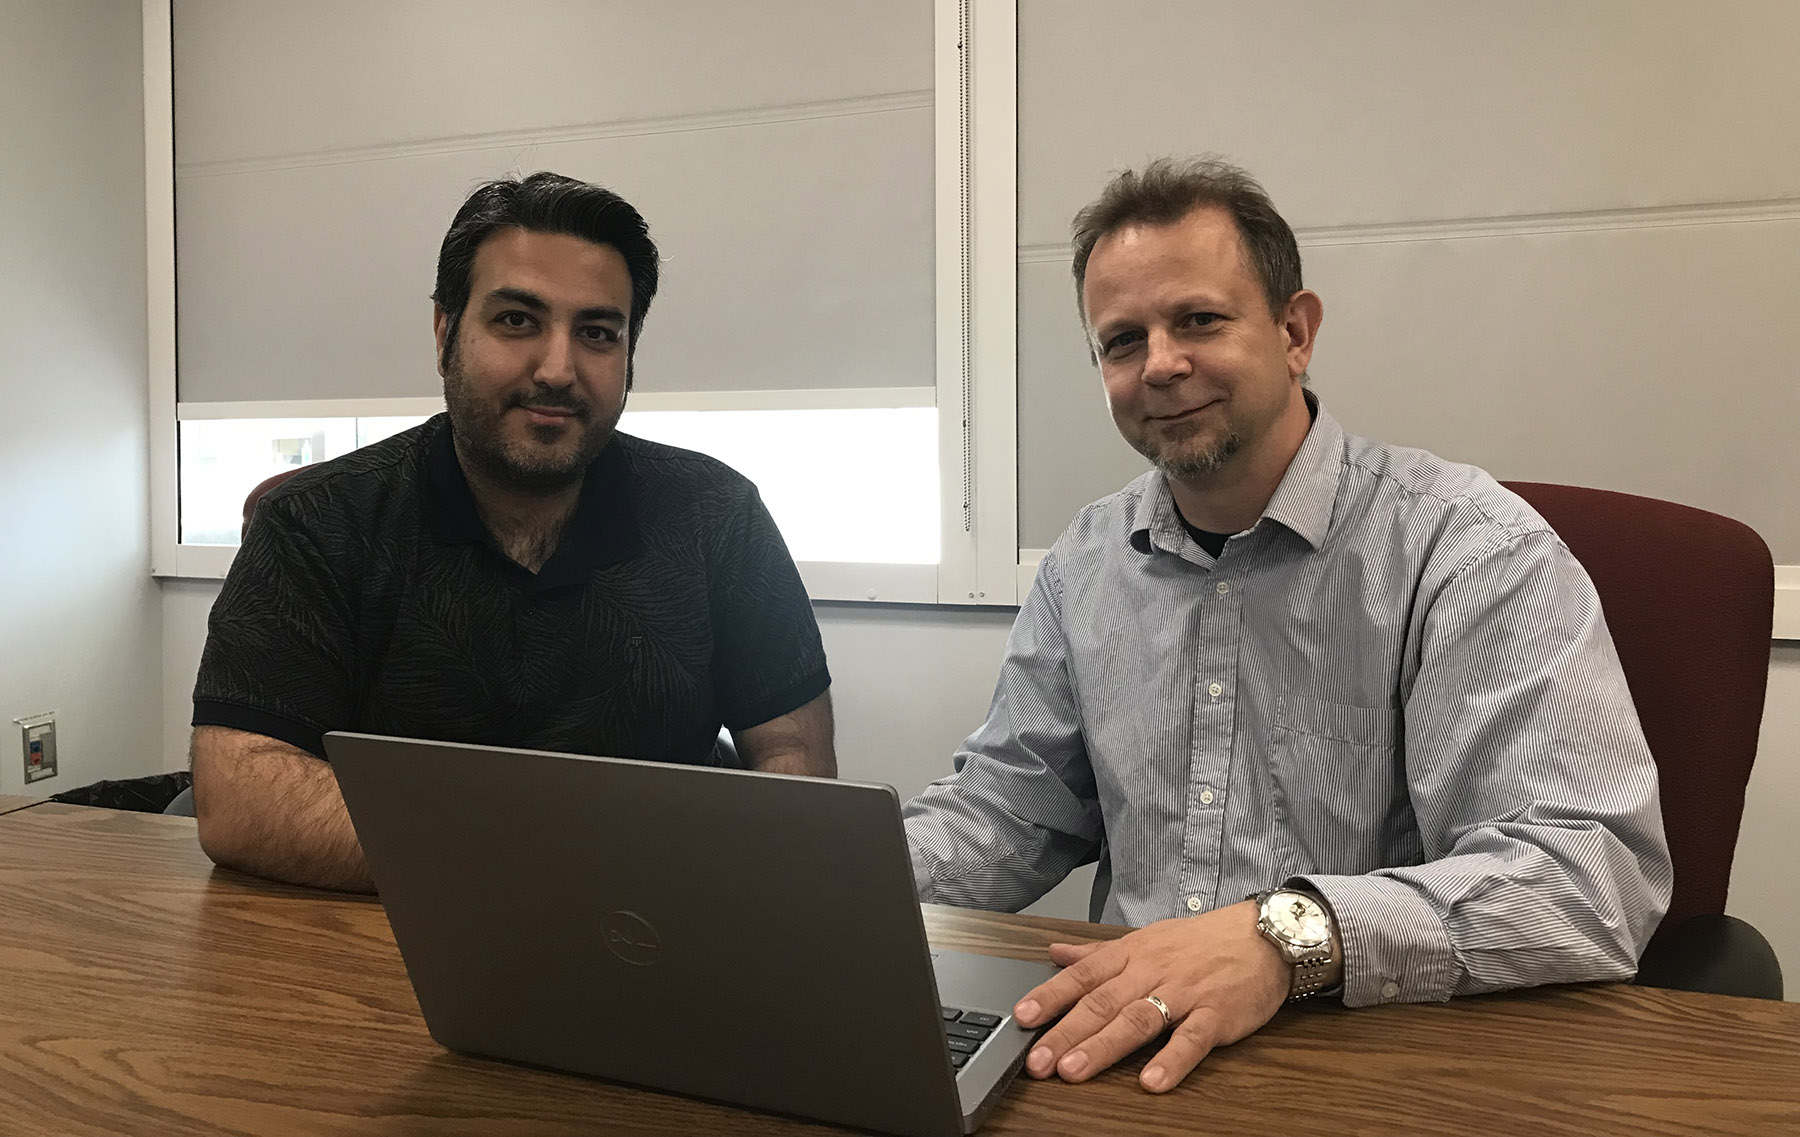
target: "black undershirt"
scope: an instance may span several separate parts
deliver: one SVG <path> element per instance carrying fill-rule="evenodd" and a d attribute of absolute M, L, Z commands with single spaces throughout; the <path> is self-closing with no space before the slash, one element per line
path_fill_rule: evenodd
<path fill-rule="evenodd" d="M 1231 535 L 1202 530 L 1189 523 L 1177 510 L 1182 526 L 1193 540 L 1205 551 L 1215 559 L 1219 557 L 1226 543 Z"/>
<path fill-rule="evenodd" d="M 1200 529 L 1188 522 L 1177 506 L 1176 511 L 1183 527 L 1193 540 L 1212 557 L 1216 559 L 1220 556 L 1226 543 L 1231 535 L 1211 532 Z M 1317 421 L 1318 405 L 1316 398 L 1309 392 L 1302 392 L 1311 421 Z"/>

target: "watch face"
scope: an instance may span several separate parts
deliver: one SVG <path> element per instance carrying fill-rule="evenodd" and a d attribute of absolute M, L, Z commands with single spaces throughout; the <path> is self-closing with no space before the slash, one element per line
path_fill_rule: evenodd
<path fill-rule="evenodd" d="M 1319 904 L 1306 895 L 1289 891 L 1278 891 L 1269 897 L 1265 907 L 1268 922 L 1274 932 L 1286 941 L 1302 947 L 1322 946 L 1330 940 L 1329 919 Z"/>

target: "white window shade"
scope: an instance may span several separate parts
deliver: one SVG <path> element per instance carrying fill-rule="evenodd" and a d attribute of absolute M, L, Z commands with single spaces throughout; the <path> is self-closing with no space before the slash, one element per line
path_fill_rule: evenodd
<path fill-rule="evenodd" d="M 478 180 L 547 168 L 615 188 L 643 212 L 665 256 L 664 280 L 645 327 L 636 373 L 645 393 L 930 387 L 934 386 L 933 10 L 930 1 L 634 4 L 527 0 L 505 4 L 401 2 L 287 5 L 181 0 L 174 7 L 179 399 L 183 404 L 433 396 L 439 392 L 429 327 L 436 250 L 455 208 Z"/>

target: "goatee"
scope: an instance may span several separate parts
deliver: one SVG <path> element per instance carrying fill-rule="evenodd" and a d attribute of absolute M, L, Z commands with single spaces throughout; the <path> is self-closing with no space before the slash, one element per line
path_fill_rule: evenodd
<path fill-rule="evenodd" d="M 1210 476 L 1224 467 L 1242 448 L 1243 438 L 1235 431 L 1229 431 L 1224 437 L 1198 449 L 1172 455 L 1165 450 L 1154 453 L 1142 451 L 1165 476 L 1176 481 L 1191 481 Z"/>

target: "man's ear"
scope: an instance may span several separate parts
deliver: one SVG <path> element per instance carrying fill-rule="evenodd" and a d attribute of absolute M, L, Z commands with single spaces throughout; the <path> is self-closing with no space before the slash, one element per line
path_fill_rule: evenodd
<path fill-rule="evenodd" d="M 445 309 L 434 301 L 433 306 L 433 328 L 439 376 L 444 378 L 445 347 L 450 324 L 449 316 Z"/>
<path fill-rule="evenodd" d="M 1316 293 L 1303 289 L 1293 294 L 1287 302 L 1280 323 L 1287 340 L 1287 363 L 1291 378 L 1297 378 L 1306 372 L 1315 344 L 1317 332 L 1322 322 L 1322 301 Z"/>

